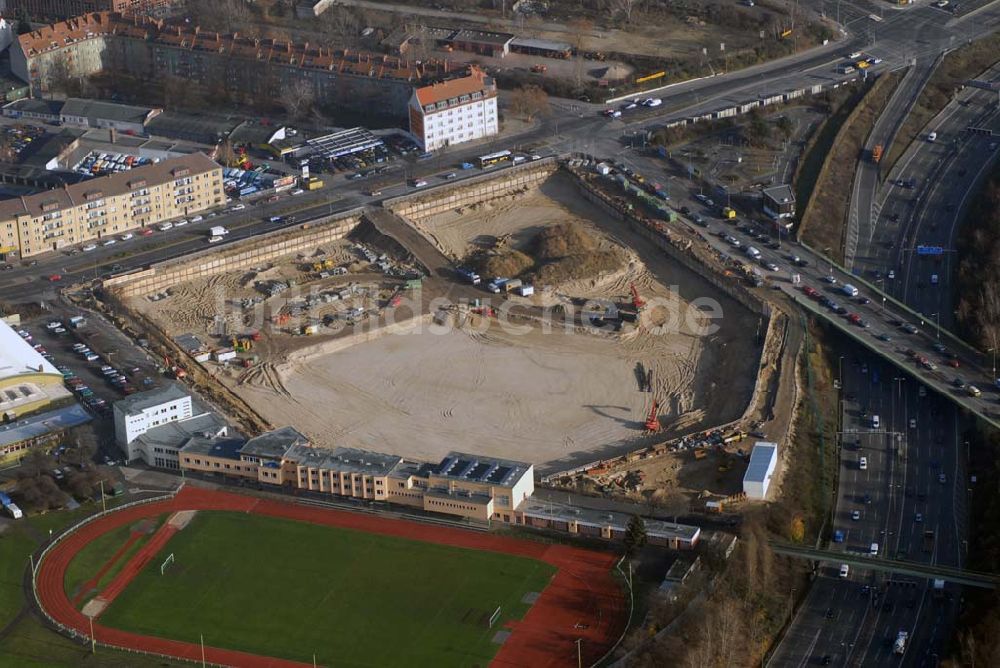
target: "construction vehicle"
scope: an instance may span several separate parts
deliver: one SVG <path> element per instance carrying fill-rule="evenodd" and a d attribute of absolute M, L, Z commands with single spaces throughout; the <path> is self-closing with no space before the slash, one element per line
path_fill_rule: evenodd
<path fill-rule="evenodd" d="M 871 150 L 871 161 L 875 164 L 879 164 L 881 158 L 883 153 L 883 144 L 878 144 Z"/>
<path fill-rule="evenodd" d="M 630 283 L 630 290 L 632 298 L 632 305 L 637 311 L 641 311 L 646 305 L 646 301 L 640 296 L 636 287 L 634 283 Z"/>
<path fill-rule="evenodd" d="M 253 341 L 250 337 L 243 338 L 232 336 L 231 339 L 231 347 L 237 352 L 249 352 L 253 347 Z"/>
<path fill-rule="evenodd" d="M 652 432 L 658 432 L 661 428 L 657 413 L 658 409 L 658 402 L 654 399 L 644 425 L 646 430 Z"/>
<path fill-rule="evenodd" d="M 908 639 L 908 632 L 900 629 L 893 644 L 893 653 L 896 655 L 903 655 L 905 652 Z"/>
<path fill-rule="evenodd" d="M 172 362 L 172 360 L 165 354 L 164 359 L 165 372 L 171 377 L 178 380 L 184 379 L 187 375 L 186 369 Z"/>
<path fill-rule="evenodd" d="M 738 216 L 736 210 L 732 208 L 727 206 L 722 209 L 722 215 L 723 219 L 734 219 Z"/>
<path fill-rule="evenodd" d="M 312 265 L 312 271 L 317 272 L 328 270 L 335 268 L 336 264 L 332 258 L 327 258 L 320 261 L 314 262 Z"/>

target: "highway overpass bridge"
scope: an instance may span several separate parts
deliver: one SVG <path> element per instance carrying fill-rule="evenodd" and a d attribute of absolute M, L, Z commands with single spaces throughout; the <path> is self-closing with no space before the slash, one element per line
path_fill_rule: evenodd
<path fill-rule="evenodd" d="M 796 558 L 840 564 L 846 564 L 852 567 L 928 579 L 938 579 L 961 585 L 995 590 L 1000 580 L 1000 576 L 944 566 L 880 558 L 856 552 L 842 552 L 813 548 L 780 542 L 772 541 L 771 546 L 776 553 Z"/>

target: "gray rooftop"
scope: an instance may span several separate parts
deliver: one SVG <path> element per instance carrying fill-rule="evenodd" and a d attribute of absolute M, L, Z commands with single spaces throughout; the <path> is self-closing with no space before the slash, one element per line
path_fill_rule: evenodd
<path fill-rule="evenodd" d="M 457 452 L 452 451 L 433 470 L 433 475 L 454 480 L 468 481 L 501 486 L 512 486 L 531 468 L 531 464 L 520 462 Z"/>
<path fill-rule="evenodd" d="M 794 193 L 790 185 L 785 184 L 767 188 L 762 191 L 764 195 L 778 202 L 787 202 L 794 203 L 795 201 Z"/>
<path fill-rule="evenodd" d="M 744 482 L 763 482 L 766 480 L 771 463 L 772 458 L 776 457 L 777 447 L 777 443 L 760 442 L 756 442 L 752 450 L 748 467 L 744 477 Z"/>
<path fill-rule="evenodd" d="M 68 98 L 62 107 L 61 115 L 65 116 L 84 117 L 88 119 L 99 119 L 144 124 L 155 110 L 151 108 L 126 105 L 103 101 L 77 98 Z"/>
<path fill-rule="evenodd" d="M 572 46 L 568 43 L 541 39 L 517 37 L 511 41 L 510 46 L 554 51 L 572 51 Z"/>
<path fill-rule="evenodd" d="M 369 476 L 386 476 L 404 461 L 402 457 L 347 447 L 327 448 L 312 447 L 307 445 L 295 445 L 286 452 L 285 457 L 301 466 L 334 470 L 347 473 L 357 473 Z"/>
<path fill-rule="evenodd" d="M 162 387 L 134 394 L 118 401 L 114 402 L 114 409 L 126 415 L 132 415 L 139 414 L 144 410 L 161 404 L 191 396 L 189 392 L 182 386 L 176 383 L 168 383 Z"/>
<path fill-rule="evenodd" d="M 193 455 L 212 456 L 236 460 L 240 460 L 240 450 L 247 441 L 242 438 L 225 437 L 215 438 L 207 438 L 197 435 L 190 438 L 186 444 L 181 448 L 181 452 Z"/>
<path fill-rule="evenodd" d="M 608 527 L 622 531 L 626 529 L 632 515 L 625 513 L 576 507 L 570 505 L 529 498 L 517 509 L 528 516 L 544 519 L 567 522 L 571 521 L 595 527 Z M 697 538 L 701 531 L 700 527 L 673 523 L 649 518 L 643 518 L 648 535 L 666 538 L 674 538 L 689 542 Z"/>
<path fill-rule="evenodd" d="M 73 405 L 51 411 L 44 412 L 10 424 L 0 425 L 0 448 L 23 441 L 30 438 L 35 438 L 54 431 L 71 428 L 91 421 L 92 417 L 83 407 L 74 403 Z"/>
<path fill-rule="evenodd" d="M 40 114 L 58 117 L 65 102 L 57 100 L 46 100 L 30 98 L 28 99 L 19 99 L 4 106 L 6 108 L 26 113 Z"/>
<path fill-rule="evenodd" d="M 241 450 L 241 454 L 272 459 L 281 459 L 292 447 L 300 445 L 304 446 L 309 444 L 309 439 L 292 427 L 283 427 L 276 430 L 270 431 L 248 440 Z"/>
<path fill-rule="evenodd" d="M 210 440 L 217 438 L 228 430 L 228 426 L 222 418 L 210 411 L 202 412 L 195 411 L 194 416 L 188 419 L 168 422 L 149 429 L 135 440 L 153 446 L 162 446 L 179 449 L 186 445 L 191 439 Z"/>

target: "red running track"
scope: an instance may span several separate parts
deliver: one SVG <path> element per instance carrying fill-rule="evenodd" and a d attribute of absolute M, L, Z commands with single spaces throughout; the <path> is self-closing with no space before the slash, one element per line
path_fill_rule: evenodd
<path fill-rule="evenodd" d="M 105 563 L 93 577 L 81 585 L 79 591 L 73 599 L 73 604 L 78 607 L 85 597 L 92 593 L 96 590 L 101 579 L 106 573 L 122 556 L 130 547 L 134 543 L 142 537 L 143 533 L 132 531 L 127 540 Z"/>
<path fill-rule="evenodd" d="M 186 486 L 174 499 L 117 510 L 88 524 L 55 544 L 38 568 L 37 587 L 42 606 L 54 620 L 89 637 L 89 620 L 71 604 L 64 589 L 64 574 L 73 557 L 87 544 L 106 532 L 141 519 L 182 510 L 215 510 L 245 512 L 462 547 L 495 551 L 540 559 L 559 569 L 524 619 L 508 624 L 511 634 L 491 664 L 497 667 L 549 667 L 577 665 L 576 641 L 581 638 L 583 661 L 587 666 L 599 660 L 619 636 L 625 624 L 625 600 L 611 573 L 616 557 L 611 554 L 559 545 L 552 545 L 477 532 L 307 506 Z M 198 661 L 202 660 L 200 645 L 128 632 L 94 623 L 94 633 L 98 641 L 106 644 Z M 207 662 L 251 668 L 309 666 L 292 661 L 205 646 Z M 134 577 L 140 569 L 123 568 Z"/>
<path fill-rule="evenodd" d="M 122 568 L 103 591 L 98 596 L 105 604 L 104 609 L 114 601 L 117 597 L 170 539 L 177 531 L 176 527 L 168 522 L 159 528 L 146 544 L 142 546 Z"/>

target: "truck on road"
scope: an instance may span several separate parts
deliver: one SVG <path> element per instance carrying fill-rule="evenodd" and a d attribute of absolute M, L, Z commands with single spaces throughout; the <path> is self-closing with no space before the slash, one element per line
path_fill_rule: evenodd
<path fill-rule="evenodd" d="M 935 538 L 935 532 L 932 530 L 928 530 L 923 533 L 922 550 L 925 552 L 932 552 L 934 548 Z"/>
<path fill-rule="evenodd" d="M 908 639 L 908 632 L 901 630 L 898 633 L 893 645 L 893 653 L 896 655 L 904 655 Z"/>

